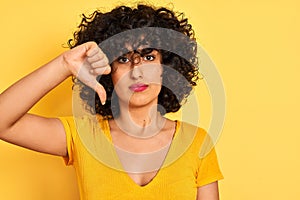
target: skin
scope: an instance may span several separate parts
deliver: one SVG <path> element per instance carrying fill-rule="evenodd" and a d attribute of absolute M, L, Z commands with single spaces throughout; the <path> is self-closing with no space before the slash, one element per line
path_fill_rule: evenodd
<path fill-rule="evenodd" d="M 112 63 L 113 72 L 111 76 L 117 94 L 119 98 L 120 112 L 120 116 L 114 120 L 110 120 L 111 133 L 114 145 L 128 152 L 141 153 L 147 153 L 160 150 L 169 145 L 175 131 L 175 122 L 163 118 L 157 111 L 158 95 L 161 89 L 161 77 L 162 71 L 160 54 L 155 50 L 150 53 L 143 56 L 143 57 L 130 54 L 127 55 L 118 59 Z M 138 185 L 146 185 L 157 175 L 158 169 L 150 172 L 128 173 L 128 174 Z M 130 89 L 130 86 L 137 83 L 148 86 L 141 91 L 135 92 Z M 126 163 L 126 155 L 124 159 L 119 152 L 119 156 L 123 162 L 123 167 L 130 163 Z M 163 162 L 165 155 L 158 160 L 160 164 Z M 149 160 L 148 166 L 151 165 L 152 160 Z"/>
<path fill-rule="evenodd" d="M 144 137 L 142 138 L 153 136 L 159 133 L 165 123 L 175 123 L 162 117 L 157 111 L 158 95 L 161 89 L 162 79 L 161 74 L 162 76 L 161 55 L 155 50 L 150 53 L 143 56 L 132 54 L 130 54 L 123 56 L 112 63 L 113 72 L 111 75 L 115 90 L 119 98 L 120 112 L 120 116 L 116 119 L 116 123 L 120 126 L 122 130 L 127 130 L 126 132 L 131 135 L 139 138 Z M 141 91 L 132 91 L 131 86 L 137 84 L 147 86 Z"/>
<path fill-rule="evenodd" d="M 95 42 L 88 42 L 63 53 L 51 61 L 30 74 L 26 76 L 11 86 L 0 95 L 0 139 L 36 151 L 59 156 L 67 156 L 66 139 L 66 135 L 63 126 L 59 120 L 55 118 L 47 118 L 27 113 L 40 99 L 62 82 L 69 77 L 73 75 L 87 85 L 95 90 L 99 96 L 102 103 L 105 103 L 106 97 L 106 93 L 102 85 L 97 82 L 96 77 L 102 74 L 108 74 L 112 71 L 107 58 Z M 146 129 L 150 129 L 157 130 L 157 134 L 146 140 L 148 145 L 136 142 L 140 138 L 131 137 L 126 134 L 116 124 L 118 119 L 110 121 L 111 130 L 113 141 L 117 146 L 124 147 L 124 140 L 133 144 L 129 150 L 134 150 L 138 152 L 145 152 L 160 148 L 168 144 L 171 140 L 175 129 L 174 122 L 165 119 L 156 113 L 153 108 L 157 102 L 157 95 L 160 89 L 159 81 L 154 83 L 146 92 L 132 95 L 128 105 L 126 99 L 120 100 L 120 107 L 121 113 L 119 120 L 123 123 L 129 113 L 133 123 L 141 128 L 135 134 L 147 134 Z M 117 84 L 125 74 L 128 82 L 139 80 L 143 69 L 142 64 L 149 61 L 146 60 L 138 65 L 132 66 L 125 71 L 119 70 L 115 71 L 112 75 L 113 82 Z M 197 200 L 218 200 L 218 184 L 215 182 L 198 188 Z M 155 176 L 156 172 L 151 173 L 129 174 L 133 180 L 139 184 L 143 184 L 148 182 Z M 156 74 L 160 75 L 159 58 L 153 61 L 157 68 Z"/>

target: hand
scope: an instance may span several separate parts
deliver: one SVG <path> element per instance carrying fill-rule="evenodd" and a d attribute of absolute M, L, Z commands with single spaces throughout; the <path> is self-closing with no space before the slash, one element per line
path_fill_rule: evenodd
<path fill-rule="evenodd" d="M 106 98 L 106 92 L 104 88 L 97 80 L 97 76 L 105 74 L 109 74 L 111 72 L 111 68 L 109 64 L 108 58 L 106 56 L 98 46 L 95 42 L 87 42 L 72 49 L 68 51 L 63 54 L 63 58 L 65 67 L 77 78 L 82 82 L 96 91 L 100 98 L 102 104 L 105 104 Z"/>

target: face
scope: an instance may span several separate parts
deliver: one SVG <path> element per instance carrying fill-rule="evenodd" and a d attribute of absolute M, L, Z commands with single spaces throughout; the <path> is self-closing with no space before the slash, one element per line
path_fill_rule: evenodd
<path fill-rule="evenodd" d="M 138 49 L 140 50 L 133 51 L 121 56 L 115 60 L 112 64 L 112 79 L 114 86 L 115 91 L 119 98 L 120 105 L 127 105 L 131 107 L 137 107 L 149 105 L 156 105 L 158 100 L 158 95 L 161 89 L 162 79 L 161 75 L 162 75 L 161 57 L 160 53 L 156 50 L 152 49 Z"/>

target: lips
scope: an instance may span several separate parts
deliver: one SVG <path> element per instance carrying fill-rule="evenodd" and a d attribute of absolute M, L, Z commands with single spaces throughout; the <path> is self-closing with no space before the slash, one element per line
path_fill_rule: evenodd
<path fill-rule="evenodd" d="M 147 89 L 148 87 L 148 85 L 142 83 L 138 83 L 136 84 L 132 84 L 129 88 L 131 91 L 136 92 L 141 92 Z"/>

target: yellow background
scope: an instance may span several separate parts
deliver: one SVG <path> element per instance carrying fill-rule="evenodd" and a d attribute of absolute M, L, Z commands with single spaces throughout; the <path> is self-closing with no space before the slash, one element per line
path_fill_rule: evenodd
<path fill-rule="evenodd" d="M 198 41 L 206 50 L 216 64 L 222 76 L 226 90 L 227 102 L 227 113 L 223 131 L 217 146 L 217 150 L 221 167 L 225 177 L 220 183 L 220 198 L 230 200 L 266 200 L 299 199 L 300 195 L 299 185 L 300 175 L 300 130 L 299 125 L 300 101 L 299 82 L 300 66 L 300 3 L 296 0 L 215 0 L 205 1 L 157 0 L 161 6 L 173 2 L 175 9 L 184 11 L 196 30 Z M 79 15 L 83 12 L 89 12 L 98 7 L 110 8 L 119 5 L 120 1 L 88 0 L 60 0 L 44 1 L 32 0 L 20 1 L 2 1 L 0 7 L 1 43 L 0 52 L 1 60 L 0 91 L 2 91 L 18 79 L 40 66 L 65 50 L 62 46 L 70 37 L 80 19 Z M 41 154 L 0 142 L 0 200 L 51 200 L 55 199 L 74 200 L 78 199 L 78 192 L 74 172 L 71 167 L 65 167 L 61 158 Z M 71 81 L 68 80 L 44 98 L 31 112 L 48 116 L 59 116 L 71 114 Z"/>

